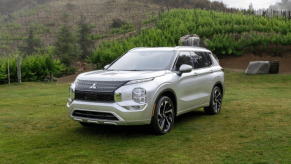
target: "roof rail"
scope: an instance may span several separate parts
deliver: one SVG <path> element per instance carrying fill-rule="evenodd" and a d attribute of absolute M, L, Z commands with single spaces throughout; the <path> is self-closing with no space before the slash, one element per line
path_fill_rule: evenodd
<path fill-rule="evenodd" d="M 196 46 L 179 46 L 175 47 L 175 49 L 186 48 L 198 48 L 205 49 L 207 48 Z"/>

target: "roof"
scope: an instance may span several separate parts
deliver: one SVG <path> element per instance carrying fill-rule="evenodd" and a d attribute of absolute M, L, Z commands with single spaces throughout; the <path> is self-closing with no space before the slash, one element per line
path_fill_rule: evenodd
<path fill-rule="evenodd" d="M 182 50 L 186 51 L 201 50 L 206 51 L 210 51 L 206 49 L 207 48 L 192 46 L 179 46 L 177 47 L 139 47 L 131 49 L 130 51 L 144 51 L 142 50 L 151 51 L 184 51 Z"/>

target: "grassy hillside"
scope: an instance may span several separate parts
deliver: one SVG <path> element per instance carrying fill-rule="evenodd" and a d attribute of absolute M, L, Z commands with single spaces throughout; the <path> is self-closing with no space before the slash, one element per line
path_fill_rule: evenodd
<path fill-rule="evenodd" d="M 0 85 L 0 92 L 6 94 L 0 94 L 0 139 L 0 163 L 10 164 L 15 163 L 290 163 L 291 155 L 290 145 L 291 141 L 291 113 L 290 109 L 291 103 L 290 98 L 291 94 L 290 81 L 290 76 L 282 75 L 261 75 L 249 76 L 242 73 L 236 73 L 226 70 L 226 90 L 221 113 L 216 116 L 208 116 L 201 110 L 186 114 L 176 119 L 172 130 L 169 134 L 162 136 L 152 135 L 147 126 L 127 127 L 101 126 L 94 128 L 84 128 L 77 122 L 70 119 L 67 112 L 66 105 L 69 84 L 49 83 L 29 83 L 6 85 Z"/>
<path fill-rule="evenodd" d="M 23 41 L 28 35 L 27 30 L 28 32 L 29 25 L 33 25 L 37 27 L 35 33 L 40 36 L 46 48 L 51 45 L 56 41 L 55 36 L 56 32 L 61 25 L 65 23 L 72 26 L 72 30 L 76 31 L 76 26 L 81 19 L 81 17 L 85 17 L 86 19 L 85 23 L 90 23 L 93 30 L 94 39 L 96 42 L 94 46 L 97 47 L 99 40 L 111 40 L 130 35 L 134 35 L 129 33 L 141 27 L 151 27 L 156 19 L 159 11 L 159 6 L 152 4 L 147 4 L 125 0 L 87 0 L 83 1 L 73 0 L 60 0 L 56 1 L 53 1 L 44 5 L 39 5 L 27 10 L 21 10 L 11 14 L 11 18 L 15 21 L 10 21 L 3 24 L 3 20 L 5 20 L 7 16 L 3 16 L 0 20 L 0 55 L 8 54 L 15 50 L 19 46 L 24 46 Z M 113 20 L 118 18 L 129 24 L 129 27 L 125 27 L 125 29 L 114 29 L 112 26 Z M 64 21 L 64 17 L 68 18 L 67 22 Z"/>
<path fill-rule="evenodd" d="M 11 14 L 16 11 L 26 8 L 30 8 L 35 6 L 38 5 L 42 5 L 54 0 L 0 0 L 0 14 L 2 15 L 6 15 Z"/>
<path fill-rule="evenodd" d="M 236 13 L 236 14 L 220 12 L 210 10 L 210 11 L 198 9 L 175 9 L 161 15 L 155 28 L 143 30 L 140 35 L 124 40 L 108 42 L 104 42 L 94 53 L 91 58 L 91 62 L 101 64 L 101 66 L 110 63 L 122 54 L 135 47 L 171 47 L 181 45 L 180 41 L 180 37 L 186 34 L 198 34 L 208 44 L 208 48 L 220 56 L 227 55 L 242 55 L 248 47 L 254 53 L 259 53 L 258 48 L 263 45 L 264 51 L 268 51 L 271 54 L 277 55 L 284 52 L 286 47 L 291 46 L 291 29 L 290 31 L 291 22 L 284 17 L 278 18 L 280 17 L 274 16 L 273 18 L 250 15 L 242 13 Z M 278 48 L 280 45 L 281 49 Z"/>
<path fill-rule="evenodd" d="M 211 2 L 208 0 L 189 0 L 185 1 L 161 0 L 152 0 L 148 1 L 142 0 L 86 0 L 82 1 L 74 0 L 23 0 L 19 1 L 13 0 L 0 0 L 2 16 L 0 14 L 0 56 L 11 53 L 16 50 L 17 47 L 25 47 L 26 45 L 23 41 L 28 35 L 28 29 L 31 24 L 37 27 L 35 33 L 40 37 L 46 48 L 53 44 L 56 40 L 55 34 L 59 27 L 65 23 L 63 18 L 66 17 L 70 20 L 66 23 L 73 26 L 72 30 L 76 31 L 76 26 L 81 19 L 81 17 L 86 17 L 85 23 L 91 24 L 93 29 L 93 38 L 96 42 L 94 46 L 96 49 L 101 41 L 108 40 L 118 39 L 124 37 L 132 36 L 135 34 L 130 32 L 134 31 L 138 32 L 138 29 L 145 27 L 147 28 L 155 26 L 155 22 L 160 11 L 166 11 L 168 6 L 169 9 L 180 8 L 201 8 L 225 11 L 227 9 L 223 3 L 215 1 Z M 112 26 L 113 20 L 118 18 L 128 23 L 128 26 L 121 29 L 115 29 Z"/>

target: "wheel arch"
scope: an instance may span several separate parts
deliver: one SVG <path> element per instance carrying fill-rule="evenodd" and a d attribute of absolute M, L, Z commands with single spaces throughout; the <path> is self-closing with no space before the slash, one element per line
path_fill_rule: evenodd
<path fill-rule="evenodd" d="M 224 96 L 224 86 L 222 82 L 220 81 L 219 81 L 215 83 L 213 87 L 214 88 L 216 86 L 218 86 L 220 89 L 222 93 L 222 99 Z"/>
<path fill-rule="evenodd" d="M 176 94 L 173 89 L 167 88 L 169 89 L 165 89 L 161 92 L 160 92 L 155 101 L 155 105 L 157 103 L 159 99 L 163 96 L 166 96 L 170 98 L 171 99 L 174 106 L 174 113 L 176 117 L 177 113 L 177 98 Z"/>

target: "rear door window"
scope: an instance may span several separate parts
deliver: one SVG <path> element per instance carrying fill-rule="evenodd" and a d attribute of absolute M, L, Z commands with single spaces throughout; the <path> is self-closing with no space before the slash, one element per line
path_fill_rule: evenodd
<path fill-rule="evenodd" d="M 206 57 L 205 52 L 191 52 L 191 58 L 193 58 L 194 69 L 199 69 L 211 66 L 212 64 L 211 60 L 209 54 L 208 57 Z M 209 63 L 210 61 L 211 63 Z"/>
<path fill-rule="evenodd" d="M 208 67 L 212 66 L 213 63 L 212 62 L 210 55 L 212 53 L 206 52 L 204 52 L 204 53 Z"/>

